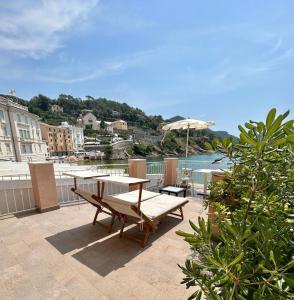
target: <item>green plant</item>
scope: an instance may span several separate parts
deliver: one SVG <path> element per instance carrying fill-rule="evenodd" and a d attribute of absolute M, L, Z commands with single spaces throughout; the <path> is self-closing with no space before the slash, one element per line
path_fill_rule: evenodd
<path fill-rule="evenodd" d="M 225 175 L 224 182 L 216 182 L 211 185 L 212 192 L 206 203 L 215 210 L 216 224 L 202 218 L 198 218 L 198 224 L 190 223 L 194 233 L 176 232 L 190 244 L 193 254 L 181 268 L 185 276 L 182 283 L 186 284 L 187 288 L 194 287 L 195 291 L 189 299 L 199 299 L 204 296 L 209 299 L 293 299 L 294 285 L 294 262 L 293 258 L 294 246 L 293 210 L 294 206 L 293 199 L 294 192 L 293 167 L 294 158 L 293 151 L 294 136 L 293 131 L 293 120 L 285 121 L 289 112 L 276 116 L 276 109 L 271 109 L 264 123 L 251 121 L 245 124 L 245 127 L 239 126 L 240 138 L 237 142 L 230 138 L 224 139 L 221 143 L 215 140 L 214 147 L 230 159 L 234 166 Z M 212 227 L 218 225 L 219 234 L 214 236 Z M 233 205 L 226 200 L 234 198 Z"/>
<path fill-rule="evenodd" d="M 110 145 L 106 145 L 104 149 L 105 159 L 106 160 L 110 160 L 112 156 L 113 152 L 113 147 Z"/>

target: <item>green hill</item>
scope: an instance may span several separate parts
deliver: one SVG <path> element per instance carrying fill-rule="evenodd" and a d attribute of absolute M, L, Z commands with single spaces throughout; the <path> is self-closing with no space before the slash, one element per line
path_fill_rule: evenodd
<path fill-rule="evenodd" d="M 162 134 L 158 130 L 160 124 L 164 122 L 168 123 L 177 121 L 185 118 L 178 115 L 172 118 L 164 120 L 161 115 L 150 116 L 146 115 L 144 111 L 138 108 L 132 107 L 125 103 L 122 103 L 104 98 L 95 98 L 88 96 L 84 99 L 74 97 L 70 95 L 61 94 L 57 99 L 52 99 L 41 94 L 29 100 L 25 100 L 15 96 L 5 95 L 1 95 L 27 107 L 29 111 L 40 116 L 42 122 L 54 125 L 60 125 L 61 122 L 66 121 L 70 124 L 76 124 L 78 116 L 83 109 L 92 110 L 98 119 L 106 121 L 113 121 L 119 119 L 127 121 L 130 127 L 136 127 L 145 130 L 148 135 L 158 135 Z M 173 131 L 168 133 L 163 143 L 158 142 L 154 143 L 148 142 L 144 140 L 140 140 L 140 145 L 135 147 L 135 152 L 140 155 L 150 155 L 167 153 L 174 154 L 178 153 L 180 154 L 184 153 L 186 136 L 186 131 Z M 209 144 L 215 138 L 222 139 L 229 136 L 229 133 L 222 131 L 214 131 L 210 129 L 198 131 L 191 130 L 189 142 L 190 153 L 201 151 L 201 149 L 210 149 Z M 51 112 L 50 107 L 55 104 L 63 107 L 63 112 Z"/>

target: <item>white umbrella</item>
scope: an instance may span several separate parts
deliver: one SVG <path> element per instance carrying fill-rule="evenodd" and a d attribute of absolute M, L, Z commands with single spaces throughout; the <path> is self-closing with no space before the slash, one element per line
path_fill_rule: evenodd
<path fill-rule="evenodd" d="M 199 130 L 206 129 L 212 125 L 216 124 L 212 121 L 204 121 L 192 119 L 184 119 L 166 125 L 162 127 L 162 131 L 163 130 L 167 132 L 171 130 L 178 130 L 180 129 L 187 130 L 186 147 L 186 159 L 188 155 L 188 148 L 189 134 L 189 130 L 192 129 Z"/>

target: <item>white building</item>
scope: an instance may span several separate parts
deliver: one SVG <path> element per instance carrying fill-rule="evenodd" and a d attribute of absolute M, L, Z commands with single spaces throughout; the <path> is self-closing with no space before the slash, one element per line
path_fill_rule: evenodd
<path fill-rule="evenodd" d="M 58 127 L 65 128 L 69 128 L 67 129 L 71 130 L 72 136 L 72 147 L 74 152 L 83 150 L 84 142 L 84 137 L 83 128 L 81 127 L 74 126 L 70 125 L 66 122 L 62 122 L 60 126 Z"/>
<path fill-rule="evenodd" d="M 27 107 L 18 104 L 4 97 L 0 97 L 0 159 L 4 160 L 25 161 L 37 161 L 44 160 L 48 154 L 46 142 L 42 141 L 40 126 L 39 117 L 29 112 Z"/>

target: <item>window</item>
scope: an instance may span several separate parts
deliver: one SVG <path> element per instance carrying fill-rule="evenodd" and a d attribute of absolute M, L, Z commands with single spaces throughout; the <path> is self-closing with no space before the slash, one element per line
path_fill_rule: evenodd
<path fill-rule="evenodd" d="M 7 127 L 3 127 L 3 132 L 4 136 L 8 136 L 8 134 Z"/>
<path fill-rule="evenodd" d="M 39 143 L 38 148 L 39 146 L 39 153 L 43 152 L 42 151 L 41 145 Z"/>
<path fill-rule="evenodd" d="M 21 150 L 22 154 L 31 154 L 32 152 L 32 145 L 30 144 L 21 144 Z"/>
<path fill-rule="evenodd" d="M 19 114 L 17 114 L 17 121 L 21 123 L 22 122 L 21 115 Z"/>
<path fill-rule="evenodd" d="M 3 120 L 4 122 L 4 113 L 1 109 L 0 112 L 0 121 L 2 121 Z"/>
<path fill-rule="evenodd" d="M 11 150 L 10 143 L 5 143 L 6 151 L 9 155 L 10 154 L 13 152 Z"/>
<path fill-rule="evenodd" d="M 21 138 L 25 139 L 29 139 L 31 138 L 30 135 L 30 131 L 26 129 L 20 129 L 19 132 Z"/>
<path fill-rule="evenodd" d="M 25 123 L 28 124 L 29 124 L 27 116 L 25 116 Z"/>

